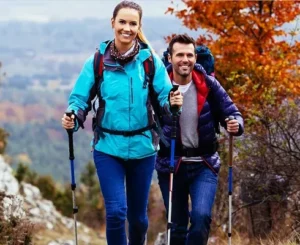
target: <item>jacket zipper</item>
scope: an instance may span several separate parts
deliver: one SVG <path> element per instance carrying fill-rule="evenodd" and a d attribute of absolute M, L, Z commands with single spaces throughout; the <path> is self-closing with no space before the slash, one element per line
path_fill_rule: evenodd
<path fill-rule="evenodd" d="M 130 79 L 131 95 L 131 102 L 133 105 L 133 87 L 132 76 Z"/>

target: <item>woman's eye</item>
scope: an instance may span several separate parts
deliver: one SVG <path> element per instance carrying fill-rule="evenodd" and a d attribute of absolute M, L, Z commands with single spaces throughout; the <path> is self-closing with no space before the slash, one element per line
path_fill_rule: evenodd
<path fill-rule="evenodd" d="M 121 24 L 125 24 L 125 21 L 124 20 L 120 20 L 119 23 Z"/>

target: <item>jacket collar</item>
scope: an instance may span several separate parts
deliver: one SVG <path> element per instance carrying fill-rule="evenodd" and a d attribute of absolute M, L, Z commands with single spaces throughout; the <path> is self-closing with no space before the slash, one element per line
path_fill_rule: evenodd
<path fill-rule="evenodd" d="M 99 47 L 100 53 L 104 54 L 104 63 L 108 65 L 116 66 L 118 65 L 115 60 L 111 55 L 110 52 L 109 47 L 112 41 L 113 40 L 107 40 L 109 41 L 102 42 Z M 139 60 L 142 62 L 143 62 L 148 58 L 151 56 L 151 52 L 149 46 L 146 44 L 142 42 L 139 42 L 140 48 L 139 52 L 134 58 L 134 60 Z"/>

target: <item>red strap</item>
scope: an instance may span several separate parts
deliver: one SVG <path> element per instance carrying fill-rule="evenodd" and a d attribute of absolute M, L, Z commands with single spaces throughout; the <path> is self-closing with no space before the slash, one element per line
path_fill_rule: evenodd
<path fill-rule="evenodd" d="M 99 76 L 102 76 L 103 72 L 103 66 L 104 68 L 103 59 L 103 55 L 99 53 L 100 55 L 100 59 L 98 73 Z"/>
<path fill-rule="evenodd" d="M 144 69 L 146 74 L 149 76 L 153 75 L 154 71 L 154 66 L 152 56 L 150 56 L 150 57 L 146 59 L 143 63 Z"/>
<path fill-rule="evenodd" d="M 144 68 L 146 74 L 149 75 L 150 72 L 149 61 L 148 59 L 143 62 Z"/>
<path fill-rule="evenodd" d="M 98 76 L 98 77 L 102 77 L 103 71 L 104 69 L 103 56 L 100 52 L 99 49 L 96 53 L 95 51 L 94 60 L 94 71 L 95 77 Z"/>

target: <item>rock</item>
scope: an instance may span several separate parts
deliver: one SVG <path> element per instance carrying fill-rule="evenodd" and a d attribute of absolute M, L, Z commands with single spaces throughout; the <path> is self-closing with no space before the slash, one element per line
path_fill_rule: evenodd
<path fill-rule="evenodd" d="M 23 201 L 22 197 L 18 196 L 8 195 L 4 197 L 2 201 L 3 211 L 3 215 L 4 219 L 8 220 L 9 219 L 12 217 L 19 218 L 24 218 L 26 215 L 22 207 Z"/>
<path fill-rule="evenodd" d="M 20 218 L 27 217 L 34 225 L 40 225 L 46 229 L 51 230 L 55 232 L 56 227 L 62 228 L 70 231 L 73 235 L 74 223 L 73 219 L 62 216 L 56 209 L 52 202 L 43 198 L 40 191 L 36 186 L 23 182 L 20 185 L 17 180 L 13 175 L 13 170 L 4 160 L 0 154 L 0 215 L 7 219 L 13 216 Z M 92 232 L 88 227 L 77 221 L 77 227 L 82 229 L 83 235 L 77 238 L 79 243 L 86 244 L 91 244 L 92 239 L 90 235 Z M 72 240 L 65 240 L 61 239 L 52 241 L 47 244 L 49 245 L 76 245 Z M 20 193 L 20 188 L 22 191 L 22 196 Z"/>
<path fill-rule="evenodd" d="M 154 245 L 167 245 L 167 233 L 165 232 L 163 233 L 159 233 L 155 242 Z"/>
<path fill-rule="evenodd" d="M 47 244 L 48 245 L 75 245 L 75 243 L 71 240 L 65 240 L 67 241 L 59 240 L 54 240 L 56 241 L 52 241 Z"/>
<path fill-rule="evenodd" d="M 12 173 L 13 171 L 11 167 L 6 163 L 5 162 L 2 156 L 0 154 L 0 191 L 6 192 L 4 193 L 7 195 L 15 195 L 19 194 L 19 184 L 17 180 L 13 175 Z"/>

